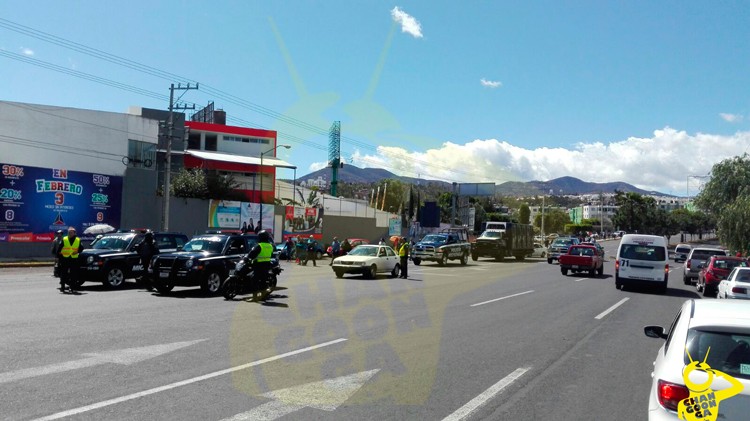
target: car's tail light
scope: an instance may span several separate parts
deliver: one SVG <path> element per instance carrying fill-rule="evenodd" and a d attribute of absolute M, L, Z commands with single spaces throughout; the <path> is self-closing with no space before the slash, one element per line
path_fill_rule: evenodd
<path fill-rule="evenodd" d="M 672 383 L 660 379 L 658 382 L 657 394 L 660 405 L 669 410 L 676 411 L 678 407 L 679 402 L 690 397 L 690 391 L 686 386 Z"/>
<path fill-rule="evenodd" d="M 691 267 L 691 260 L 688 260 L 686 264 L 687 268 L 690 269 Z"/>
<path fill-rule="evenodd" d="M 738 287 L 733 287 L 732 290 L 733 293 L 738 293 L 747 294 L 747 290 L 746 288 Z"/>
<path fill-rule="evenodd" d="M 615 262 L 615 271 L 618 272 L 619 270 L 620 264 L 619 259 L 616 259 Z"/>
<path fill-rule="evenodd" d="M 664 268 L 665 274 L 667 274 L 669 273 L 669 264 L 667 264 L 669 263 L 665 264 L 665 270 Z"/>

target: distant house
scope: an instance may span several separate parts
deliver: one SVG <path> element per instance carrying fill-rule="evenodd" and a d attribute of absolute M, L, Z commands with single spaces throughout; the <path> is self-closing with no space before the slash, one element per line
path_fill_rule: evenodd
<path fill-rule="evenodd" d="M 327 188 L 328 183 L 326 179 L 321 176 L 316 177 L 318 178 L 305 180 L 299 183 L 301 184 L 299 185 L 309 188 L 316 187 L 319 189 L 323 189 Z"/>

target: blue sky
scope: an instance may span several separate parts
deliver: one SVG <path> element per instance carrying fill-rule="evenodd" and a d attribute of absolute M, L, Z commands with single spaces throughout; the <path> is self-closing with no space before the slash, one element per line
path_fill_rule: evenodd
<path fill-rule="evenodd" d="M 172 81 L 122 67 L 6 28 L 15 23 L 196 81 L 221 92 L 221 96 L 208 89 L 188 92 L 182 99 L 202 105 L 212 100 L 234 120 L 229 123 L 278 129 L 280 142 L 294 146 L 278 154 L 299 166 L 298 175 L 323 166 L 327 158 L 327 136 L 300 126 L 314 126 L 325 132 L 334 120 L 342 121 L 342 157 L 358 166 L 380 166 L 400 174 L 456 181 L 544 180 L 569 175 L 596 182 L 625 181 L 643 188 L 678 194 L 686 193 L 686 176 L 707 174 L 715 162 L 747 151 L 750 146 L 750 2 L 646 1 L 610 2 L 595 1 L 473 2 L 296 1 L 278 2 L 240 1 L 132 1 L 127 3 L 107 1 L 0 1 L 0 50 L 141 88 L 165 96 Z M 123 112 L 131 105 L 166 109 L 167 101 L 121 90 L 0 56 L 0 84 L 4 100 Z M 230 101 L 228 94 L 246 102 Z"/>

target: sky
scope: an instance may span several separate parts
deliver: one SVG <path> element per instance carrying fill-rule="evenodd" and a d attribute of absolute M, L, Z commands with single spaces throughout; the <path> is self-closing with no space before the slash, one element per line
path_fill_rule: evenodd
<path fill-rule="evenodd" d="M 384 168 L 400 175 L 456 182 L 542 181 L 569 175 L 591 182 L 625 181 L 641 188 L 676 195 L 697 194 L 702 178 L 719 161 L 750 151 L 750 3 L 746 1 L 635 1 L 620 2 L 539 0 L 531 2 L 481 1 L 476 2 L 349 0 L 267 2 L 249 0 L 200 2 L 171 0 L 115 2 L 108 0 L 36 1 L 0 0 L 0 100 L 126 113 L 129 106 L 167 109 L 170 83 L 200 82 L 200 89 L 185 92 L 180 101 L 202 107 L 210 101 L 228 113 L 228 124 L 278 130 L 278 143 L 292 145 L 290 149 L 279 148 L 277 156 L 298 166 L 298 176 L 325 167 L 328 160 L 328 131 L 333 121 L 341 121 L 341 156 L 346 165 Z"/>

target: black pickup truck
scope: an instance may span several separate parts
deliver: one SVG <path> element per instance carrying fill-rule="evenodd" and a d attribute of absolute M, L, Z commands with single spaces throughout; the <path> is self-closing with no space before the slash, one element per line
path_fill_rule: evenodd
<path fill-rule="evenodd" d="M 150 265 L 149 274 L 153 286 L 160 294 L 167 294 L 176 286 L 200 286 L 203 292 L 210 295 L 218 293 L 222 282 L 240 259 L 244 255 L 257 243 L 257 235 L 215 234 L 205 234 L 195 236 L 183 246 L 181 250 L 173 253 L 163 253 L 155 256 Z"/>
<path fill-rule="evenodd" d="M 137 252 L 137 248 L 146 236 L 144 232 L 120 232 L 101 235 L 89 247 L 81 252 L 78 259 L 80 263 L 76 277 L 76 281 L 79 286 L 85 282 L 101 282 L 106 286 L 112 288 L 120 288 L 124 286 L 126 280 L 144 276 L 145 272 L 140 257 Z M 156 245 L 162 253 L 176 250 L 187 242 L 188 237 L 180 233 L 158 233 L 153 233 Z"/>

